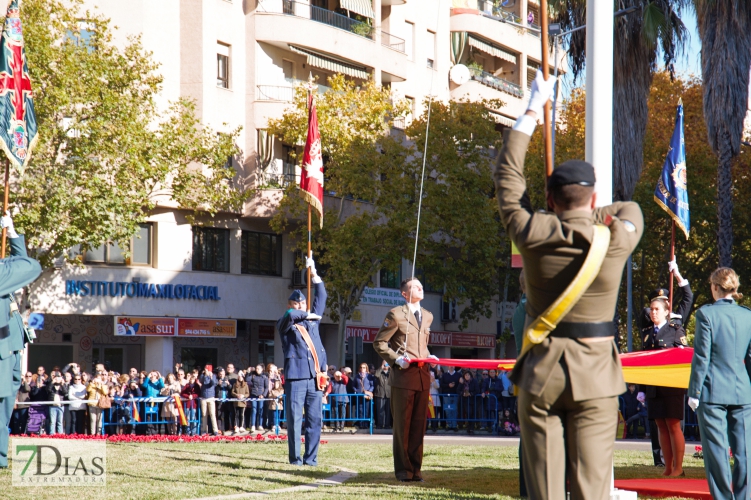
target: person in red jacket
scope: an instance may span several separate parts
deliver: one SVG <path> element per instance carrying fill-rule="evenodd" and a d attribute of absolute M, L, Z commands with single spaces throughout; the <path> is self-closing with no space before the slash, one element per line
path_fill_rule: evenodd
<path fill-rule="evenodd" d="M 191 373 L 188 377 L 188 382 L 182 389 L 180 393 L 188 425 L 182 427 L 182 435 L 197 435 L 198 425 L 196 406 L 196 402 L 199 397 L 199 388 L 196 382 L 196 375 Z"/>

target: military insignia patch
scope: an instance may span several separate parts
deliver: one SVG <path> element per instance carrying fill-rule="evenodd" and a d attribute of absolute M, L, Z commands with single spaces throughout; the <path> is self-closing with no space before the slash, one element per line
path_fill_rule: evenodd
<path fill-rule="evenodd" d="M 388 328 L 390 325 L 388 320 L 386 320 L 383 325 L 383 327 L 384 327 Z"/>

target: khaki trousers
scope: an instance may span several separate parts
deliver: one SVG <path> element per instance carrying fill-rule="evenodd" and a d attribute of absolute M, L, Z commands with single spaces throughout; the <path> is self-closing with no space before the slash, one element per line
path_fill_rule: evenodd
<path fill-rule="evenodd" d="M 613 453 L 617 427 L 617 397 L 608 397 L 574 402 L 565 361 L 562 357 L 555 366 L 548 382 L 541 395 L 537 397 L 524 390 L 519 393 L 519 412 L 523 451 L 522 460 L 529 500 L 566 500 L 565 484 L 568 476 L 571 500 L 601 500 L 609 498 Z M 597 373 L 592 376 L 591 383 L 597 384 Z"/>
<path fill-rule="evenodd" d="M 201 423 L 201 434 L 208 434 L 208 422 L 210 417 L 212 428 L 214 433 L 218 432 L 216 417 L 216 406 L 214 398 L 200 399 L 201 414 L 202 418 Z"/>

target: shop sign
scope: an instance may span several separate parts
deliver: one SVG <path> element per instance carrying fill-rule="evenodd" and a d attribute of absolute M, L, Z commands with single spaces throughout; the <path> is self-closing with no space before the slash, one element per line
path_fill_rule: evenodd
<path fill-rule="evenodd" d="M 486 334 L 459 332 L 431 331 L 430 334 L 429 345 L 435 346 L 462 347 L 481 348 L 486 349 L 495 348 L 496 344 L 496 339 L 494 334 Z M 372 343 L 377 335 L 379 328 L 371 327 L 347 326 L 345 336 L 348 338 L 357 336 L 362 337 L 364 343 Z"/>
<path fill-rule="evenodd" d="M 366 287 L 363 291 L 361 299 L 361 304 L 368 305 L 385 306 L 391 308 L 402 305 L 406 302 L 398 289 L 378 288 L 372 288 Z"/>
<path fill-rule="evenodd" d="M 218 286 L 214 286 L 179 284 L 163 284 L 127 282 L 75 280 L 66 280 L 65 294 L 85 297 L 87 296 L 137 298 L 168 299 L 180 299 L 204 301 L 208 300 L 215 301 L 221 300 L 218 290 Z"/>
<path fill-rule="evenodd" d="M 115 328 L 115 336 L 175 336 L 176 324 L 175 318 L 161 317 L 120 316 L 114 316 Z"/>
<path fill-rule="evenodd" d="M 177 318 L 177 337 L 184 337 L 219 338 L 236 338 L 237 328 L 237 320 L 182 318 Z"/>
<path fill-rule="evenodd" d="M 346 338 L 355 337 L 362 337 L 364 343 L 372 343 L 374 340 L 380 328 L 347 326 L 346 329 Z"/>

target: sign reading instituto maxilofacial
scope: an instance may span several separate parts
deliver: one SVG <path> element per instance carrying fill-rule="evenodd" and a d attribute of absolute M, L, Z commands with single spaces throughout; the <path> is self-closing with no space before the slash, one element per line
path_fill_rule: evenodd
<path fill-rule="evenodd" d="M 66 295 L 73 295 L 83 297 L 89 296 L 164 299 L 208 300 L 217 301 L 221 300 L 217 286 L 178 284 L 163 284 L 128 282 L 100 281 L 66 280 Z"/>

